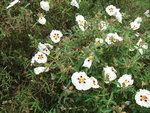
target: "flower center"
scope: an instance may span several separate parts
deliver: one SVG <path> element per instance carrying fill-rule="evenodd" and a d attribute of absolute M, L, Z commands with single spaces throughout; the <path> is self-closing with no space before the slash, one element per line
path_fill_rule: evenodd
<path fill-rule="evenodd" d="M 96 85 L 96 83 L 97 82 L 93 81 L 93 85 Z"/>
<path fill-rule="evenodd" d="M 85 81 L 86 79 L 81 76 L 80 77 L 79 79 L 78 77 L 79 83 L 87 83 Z"/>
<path fill-rule="evenodd" d="M 140 96 L 140 100 L 143 101 L 147 101 L 147 97 L 145 96 Z"/>
<path fill-rule="evenodd" d="M 39 19 L 40 17 L 42 19 L 44 16 L 41 12 L 39 15 Z"/>
<path fill-rule="evenodd" d="M 88 60 L 89 61 L 93 61 L 93 57 L 89 57 Z"/>
<path fill-rule="evenodd" d="M 56 39 L 59 38 L 59 34 L 54 34 L 54 36 L 52 36 Z"/>
<path fill-rule="evenodd" d="M 79 20 L 79 25 L 83 25 L 83 21 Z"/>
<path fill-rule="evenodd" d="M 137 29 L 139 27 L 135 26 L 134 25 L 133 29 Z"/>
<path fill-rule="evenodd" d="M 100 41 L 97 41 L 96 43 L 97 45 L 100 44 Z"/>
<path fill-rule="evenodd" d="M 126 85 L 130 82 L 126 80 L 122 83 L 124 83 Z"/>
<path fill-rule="evenodd" d="M 114 12 L 112 11 L 115 9 L 111 8 L 109 10 L 110 12 Z"/>
<path fill-rule="evenodd" d="M 38 59 L 42 60 L 44 58 L 42 54 L 38 56 Z"/>

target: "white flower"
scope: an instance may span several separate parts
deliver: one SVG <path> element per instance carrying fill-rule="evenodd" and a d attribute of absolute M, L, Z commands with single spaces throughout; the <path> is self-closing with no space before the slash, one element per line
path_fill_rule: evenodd
<path fill-rule="evenodd" d="M 81 15 L 77 15 L 76 18 L 77 24 L 78 22 L 79 28 L 83 31 L 85 31 L 84 27 L 86 22 L 85 18 Z"/>
<path fill-rule="evenodd" d="M 111 44 L 115 42 L 122 41 L 123 40 L 122 37 L 118 36 L 118 34 L 116 33 L 110 33 L 108 34 L 107 35 L 107 36 L 105 40 L 107 44 Z"/>
<path fill-rule="evenodd" d="M 99 29 L 102 31 L 107 29 L 108 25 L 109 24 L 104 21 L 100 21 L 100 25 Z"/>
<path fill-rule="evenodd" d="M 77 1 L 76 0 L 72 0 L 71 3 L 71 5 L 77 7 L 79 10 L 79 5 Z"/>
<path fill-rule="evenodd" d="M 105 41 L 101 38 L 96 38 L 95 40 L 95 44 L 98 45 L 103 43 Z"/>
<path fill-rule="evenodd" d="M 35 63 L 35 61 L 38 63 L 46 63 L 47 61 L 47 57 L 44 53 L 40 52 L 38 52 L 32 57 L 31 64 Z"/>
<path fill-rule="evenodd" d="M 140 28 L 140 23 L 142 22 L 142 18 L 140 17 L 138 17 L 134 20 L 135 21 L 130 23 L 131 29 L 136 30 Z"/>
<path fill-rule="evenodd" d="M 130 23 L 131 29 L 136 30 L 140 28 L 140 23 L 134 22 L 132 22 Z"/>
<path fill-rule="evenodd" d="M 50 54 L 50 52 L 48 48 L 47 48 L 45 44 L 39 43 L 38 46 L 39 51 L 44 53 L 48 55 Z"/>
<path fill-rule="evenodd" d="M 138 45 L 134 47 L 139 50 L 140 54 L 143 55 L 143 49 L 148 49 L 148 44 L 147 43 L 143 43 L 143 40 L 140 38 L 136 45 Z M 137 48 L 137 46 L 138 46 L 138 47 Z"/>
<path fill-rule="evenodd" d="M 146 10 L 147 11 L 143 14 L 147 17 L 150 17 L 150 10 Z"/>
<path fill-rule="evenodd" d="M 110 5 L 105 8 L 107 9 L 105 9 L 108 14 L 108 15 L 113 16 L 114 16 L 117 10 L 117 9 L 114 5 Z"/>
<path fill-rule="evenodd" d="M 72 76 L 71 78 L 72 80 L 73 85 L 75 86 L 77 90 L 87 90 L 91 88 L 93 84 L 93 81 L 87 76 L 85 72 L 75 72 Z"/>
<path fill-rule="evenodd" d="M 57 43 L 61 40 L 60 39 L 63 35 L 61 31 L 57 30 L 52 30 L 51 34 L 50 32 L 50 36 L 51 40 L 55 43 Z"/>
<path fill-rule="evenodd" d="M 43 25 L 46 24 L 46 19 L 45 19 L 43 14 L 41 14 L 43 13 L 39 14 L 39 17 L 38 22 Z"/>
<path fill-rule="evenodd" d="M 14 1 L 10 3 L 10 5 L 6 7 L 7 9 L 11 7 L 20 2 L 19 0 L 14 0 Z"/>
<path fill-rule="evenodd" d="M 86 58 L 83 65 L 81 66 L 85 67 L 90 68 L 92 64 L 93 60 L 93 57 L 91 56 L 87 58 Z"/>
<path fill-rule="evenodd" d="M 93 82 L 92 88 L 99 88 L 98 82 L 97 79 L 93 78 L 95 77 L 90 77 L 90 78 Z"/>
<path fill-rule="evenodd" d="M 118 83 L 119 82 L 121 87 L 128 87 L 128 86 L 133 84 L 134 80 L 132 80 L 132 76 L 127 74 L 124 74 L 123 76 L 118 79 Z"/>
<path fill-rule="evenodd" d="M 104 77 L 105 81 L 103 82 L 108 83 L 111 81 L 115 80 L 117 77 L 116 73 L 118 72 L 114 69 L 114 67 L 105 66 L 107 67 L 103 68 L 104 72 Z"/>
<path fill-rule="evenodd" d="M 142 18 L 141 17 L 137 17 L 134 21 L 134 22 L 141 23 L 142 22 Z"/>
<path fill-rule="evenodd" d="M 48 72 L 49 71 L 49 67 L 36 67 L 38 68 L 34 68 L 34 72 L 37 76 L 38 75 L 43 72 Z"/>
<path fill-rule="evenodd" d="M 50 8 L 49 3 L 48 1 L 41 1 L 40 4 L 41 8 L 46 11 L 49 11 Z"/>
<path fill-rule="evenodd" d="M 121 23 L 122 23 L 122 15 L 118 10 L 115 14 L 116 19 Z"/>
<path fill-rule="evenodd" d="M 141 106 L 148 108 L 150 108 L 150 91 L 144 89 L 140 89 L 140 91 L 136 93 L 135 98 L 136 103 Z"/>

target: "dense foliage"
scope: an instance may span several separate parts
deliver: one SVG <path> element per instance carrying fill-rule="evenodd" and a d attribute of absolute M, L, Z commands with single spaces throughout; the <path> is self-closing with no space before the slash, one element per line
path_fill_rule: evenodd
<path fill-rule="evenodd" d="M 1 46 L 0 51 L 1 55 L 0 60 L 0 68 L 1 88 L 0 95 L 1 106 L 0 108 L 2 113 L 22 113 L 33 112 L 38 113 L 42 112 L 47 113 L 76 113 L 80 112 L 91 113 L 107 113 L 124 111 L 128 113 L 149 113 L 150 109 L 148 108 L 141 107 L 137 105 L 134 98 L 136 93 L 139 89 L 145 89 L 150 90 L 150 66 L 149 64 L 150 60 L 150 50 L 144 50 L 144 55 L 140 55 L 139 51 L 129 51 L 129 48 L 134 47 L 139 39 L 139 37 L 134 36 L 137 31 L 141 34 L 140 37 L 149 44 L 150 34 L 150 18 L 147 18 L 143 13 L 150 7 L 150 0 L 81 0 L 80 8 L 78 9 L 70 5 L 70 0 L 49 0 L 51 8 L 47 13 L 41 9 L 39 4 L 40 0 L 23 0 L 10 9 L 5 9 L 11 0 L 2 0 L 0 3 L 0 44 Z M 50 67 L 50 71 L 36 76 L 33 71 L 34 66 L 30 66 L 31 59 L 38 50 L 37 47 L 39 42 L 52 44 L 54 47 L 51 51 L 51 53 L 48 57 L 48 61 L 45 65 Z M 76 90 L 71 82 L 71 77 L 74 72 L 78 72 L 83 71 L 87 73 L 88 76 L 93 76 L 98 79 L 100 85 L 100 89 L 91 89 L 87 91 L 80 91 Z M 117 79 L 109 84 L 104 83 L 103 76 L 103 69 L 106 65 L 113 66 L 117 71 L 117 78 L 127 73 L 132 75 L 134 79 L 134 84 L 126 88 L 117 87 Z M 109 45 L 105 43 L 99 47 L 95 46 L 95 37 L 106 39 L 106 34 L 111 32 L 117 32 L 124 40 L 116 44 Z M 120 11 L 123 13 L 123 24 L 119 23 L 114 17 L 110 17 L 105 11 L 105 9 L 110 3 L 121 9 Z M 79 29 L 75 19 L 76 13 L 83 14 L 88 23 L 88 28 L 84 32 Z M 49 37 L 50 33 L 54 29 L 61 30 L 64 36 L 59 43 L 54 44 Z M 136 31 L 130 30 L 130 22 L 134 20 L 137 17 L 142 17 L 143 21 L 142 21 L 140 29 Z M 82 67 L 84 60 L 91 55 L 95 57 L 91 68 L 89 69 Z M 107 21 L 110 25 L 106 31 L 101 31 L 97 28 L 101 20 Z M 41 25 L 37 22 L 39 13 L 43 12 L 47 21 L 46 25 Z"/>

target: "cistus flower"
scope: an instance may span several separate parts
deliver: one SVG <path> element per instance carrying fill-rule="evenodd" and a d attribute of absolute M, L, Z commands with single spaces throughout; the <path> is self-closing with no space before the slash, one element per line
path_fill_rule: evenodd
<path fill-rule="evenodd" d="M 125 74 L 123 76 L 118 79 L 119 84 L 120 82 L 120 87 L 128 87 L 128 86 L 133 84 L 134 80 L 133 80 L 131 75 Z"/>
<path fill-rule="evenodd" d="M 50 52 L 48 48 L 46 47 L 49 46 L 52 50 L 53 46 L 52 45 L 45 43 L 44 44 L 40 43 L 39 42 L 38 47 L 39 51 L 44 53 L 48 55 L 50 54 Z"/>
<path fill-rule="evenodd" d="M 19 0 L 14 0 L 14 1 L 10 3 L 10 5 L 6 7 L 7 9 L 14 6 L 16 4 L 20 2 Z"/>
<path fill-rule="evenodd" d="M 117 10 L 117 9 L 114 5 L 110 5 L 105 8 L 107 9 L 105 9 L 108 14 L 108 15 L 113 16 L 114 16 Z"/>
<path fill-rule="evenodd" d="M 85 67 L 90 68 L 92 64 L 94 58 L 91 56 L 87 58 L 86 58 L 82 66 Z"/>
<path fill-rule="evenodd" d="M 39 17 L 38 22 L 43 25 L 46 24 L 46 19 L 45 19 L 43 14 L 41 14 L 43 13 L 39 14 Z"/>
<path fill-rule="evenodd" d="M 122 14 L 120 13 L 120 9 L 116 8 L 114 5 L 110 5 L 105 8 L 107 9 L 105 9 L 108 14 L 108 15 L 113 16 L 115 16 L 117 20 L 121 23 L 122 23 Z"/>
<path fill-rule="evenodd" d="M 116 73 L 118 72 L 114 69 L 114 67 L 105 66 L 107 67 L 103 68 L 104 72 L 104 81 L 105 83 L 109 83 L 111 81 L 115 80 L 117 77 Z"/>
<path fill-rule="evenodd" d="M 137 17 L 134 21 L 130 23 L 130 25 L 132 30 L 136 30 L 140 28 L 140 23 L 142 22 L 142 18 L 141 17 Z"/>
<path fill-rule="evenodd" d="M 61 40 L 60 39 L 63 35 L 61 31 L 57 30 L 52 30 L 51 34 L 50 32 L 50 36 L 51 40 L 55 43 L 57 43 Z"/>
<path fill-rule="evenodd" d="M 49 67 L 36 67 L 38 68 L 34 68 L 34 73 L 37 75 L 41 74 L 39 73 L 48 72 L 49 71 Z"/>
<path fill-rule="evenodd" d="M 100 21 L 99 28 L 102 32 L 103 31 L 107 29 L 108 25 L 108 23 L 104 21 Z"/>
<path fill-rule="evenodd" d="M 77 24 L 78 22 L 79 28 L 83 31 L 85 31 L 85 28 L 84 27 L 86 22 L 85 18 L 81 15 L 77 15 L 76 18 Z"/>
<path fill-rule="evenodd" d="M 102 38 L 96 38 L 95 40 L 95 44 L 98 45 L 102 44 L 104 41 Z"/>
<path fill-rule="evenodd" d="M 150 17 L 150 10 L 146 10 L 147 11 L 143 14 L 147 17 Z"/>
<path fill-rule="evenodd" d="M 108 34 L 107 35 L 107 36 L 105 40 L 107 44 L 111 44 L 115 42 L 118 42 L 123 41 L 123 38 L 117 35 L 119 34 L 115 33 L 110 33 Z"/>
<path fill-rule="evenodd" d="M 96 78 L 92 77 L 89 78 L 93 81 L 92 89 L 93 88 L 99 88 L 100 86 L 99 87 L 98 82 Z"/>
<path fill-rule="evenodd" d="M 145 42 L 140 38 L 136 45 L 138 45 L 134 47 L 137 49 L 138 49 L 138 50 L 142 56 L 143 54 L 143 49 L 148 49 L 148 44 L 147 43 L 143 43 Z"/>
<path fill-rule="evenodd" d="M 32 58 L 31 62 L 31 66 L 34 62 L 35 64 L 35 60 L 37 63 L 46 63 L 47 61 L 47 57 L 44 53 L 40 52 L 37 52 Z"/>
<path fill-rule="evenodd" d="M 48 1 L 41 1 L 40 4 L 41 8 L 46 11 L 49 11 L 50 8 L 49 3 Z"/>
<path fill-rule="evenodd" d="M 150 91 L 149 91 L 145 89 L 140 89 L 139 92 L 137 92 L 135 96 L 135 100 L 137 104 L 143 107 L 150 108 Z"/>
<path fill-rule="evenodd" d="M 79 5 L 77 1 L 76 0 L 72 0 L 71 3 L 71 5 L 77 7 L 79 10 Z"/>
<path fill-rule="evenodd" d="M 76 72 L 72 75 L 71 79 L 73 84 L 77 90 L 86 90 L 90 89 L 93 85 L 93 81 L 87 76 L 85 72 Z"/>

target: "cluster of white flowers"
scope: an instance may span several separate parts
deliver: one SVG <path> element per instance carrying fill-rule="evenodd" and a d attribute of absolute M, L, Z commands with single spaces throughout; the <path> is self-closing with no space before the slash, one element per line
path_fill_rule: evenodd
<path fill-rule="evenodd" d="M 76 72 L 72 75 L 71 79 L 73 84 L 77 90 L 88 90 L 91 88 L 99 88 L 98 82 L 96 78 L 92 77 L 88 77 L 85 72 Z M 136 96 L 135 97 L 136 103 L 142 106 L 146 107 L 150 107 L 150 95 L 149 91 L 145 90 L 140 90 L 140 92 L 137 92 Z M 123 41 L 123 38 L 121 37 L 115 32 L 116 33 L 108 33 L 105 39 L 105 40 L 101 38 L 95 38 L 95 45 L 99 45 L 105 42 L 108 44 L 112 44 L 114 43 Z M 112 67 L 107 66 L 103 68 L 104 72 L 104 82 L 108 84 L 109 83 L 117 78 L 117 71 Z M 134 81 L 131 74 L 124 74 L 118 79 L 118 83 L 120 83 L 116 86 L 123 88 L 133 85 Z M 108 5 L 110 6 L 106 7 L 106 12 L 111 16 L 115 16 L 117 20 L 121 23 L 122 23 L 122 14 L 120 13 L 120 9 L 118 9 L 114 6 L 112 5 Z M 78 22 L 79 28 L 83 31 L 85 31 L 85 25 L 87 22 L 83 16 L 81 15 L 77 15 L 76 18 L 77 24 Z M 138 49 L 141 55 L 143 55 L 143 49 L 148 49 L 148 47 L 147 43 L 143 43 L 143 41 L 140 37 L 140 39 L 134 48 Z M 141 17 L 137 17 L 134 22 L 132 22 L 130 23 L 131 27 L 131 29 L 136 30 L 140 28 L 140 23 L 142 22 L 142 18 Z M 90 56 L 85 59 L 83 64 L 82 67 L 86 67 L 90 69 L 90 68 L 92 65 L 94 58 L 93 56 Z M 110 23 L 108 23 L 104 21 L 100 21 L 99 28 L 102 31 L 106 30 L 109 24 Z M 71 5 L 76 7 L 79 8 L 79 5 L 76 0 L 72 0 Z M 148 17 L 148 12 L 147 10 L 144 14 Z M 138 35 L 139 38 L 139 32 L 137 35 Z M 132 51 L 134 50 L 133 48 Z"/>
<path fill-rule="evenodd" d="M 49 3 L 48 1 L 41 1 L 40 4 L 41 8 L 47 12 L 47 10 L 48 12 L 50 8 Z M 45 16 L 41 13 L 40 15 L 39 13 L 39 17 L 38 22 L 43 25 L 46 24 L 46 20 Z"/>
<path fill-rule="evenodd" d="M 47 62 L 47 55 L 51 54 L 50 53 L 50 50 L 48 50 L 53 48 L 53 46 L 47 43 L 44 44 L 40 43 L 38 45 L 38 49 L 39 51 L 32 57 L 31 64 L 32 65 L 35 63 L 43 64 Z M 39 74 L 43 72 L 48 72 L 49 71 L 49 67 L 42 67 L 44 66 L 40 67 L 42 66 L 34 68 L 34 73 L 38 75 Z"/>
<path fill-rule="evenodd" d="M 143 51 L 144 49 L 148 49 L 148 44 L 145 42 L 140 38 L 136 45 L 135 47 L 134 45 L 134 48 L 128 50 L 133 51 L 136 49 L 138 50 L 141 55 L 143 55 Z"/>
<path fill-rule="evenodd" d="M 96 78 L 92 76 L 90 77 L 89 78 L 85 72 L 76 72 L 72 74 L 71 80 L 73 84 L 77 90 L 88 90 L 92 88 L 98 88 L 100 87 Z M 41 44 L 43 43 L 39 43 L 38 46 L 38 52 L 32 57 L 31 64 L 32 65 L 36 63 L 41 64 L 39 65 L 47 63 L 48 58 L 47 57 L 49 54 L 50 56 L 50 49 L 54 48 L 53 47 L 53 46 L 47 43 Z M 144 89 L 140 89 L 140 91 L 136 93 L 135 97 L 136 103 L 147 108 L 150 107 L 150 93 L 149 91 Z M 121 37 L 115 32 L 116 33 L 108 33 L 105 39 L 105 40 L 101 38 L 96 38 L 95 40 L 95 44 L 98 45 L 99 45 L 105 42 L 104 41 L 108 44 L 114 44 L 112 43 L 123 41 L 123 38 Z M 117 72 L 114 67 L 111 67 L 107 66 L 103 68 L 104 72 L 104 81 L 105 83 L 109 83 L 117 78 Z M 109 5 L 105 9 L 109 16 L 115 16 L 117 20 L 121 23 L 122 23 L 122 14 L 120 13 L 120 9 L 117 8 L 113 5 Z M 125 74 L 117 80 L 119 84 L 118 87 L 127 87 L 131 85 L 133 85 L 134 80 L 133 80 L 131 75 Z M 50 38 L 52 41 L 52 42 L 56 43 L 60 42 L 61 38 L 63 35 L 61 31 L 57 30 L 52 30 L 50 34 Z M 79 28 L 83 31 L 85 31 L 85 25 L 87 22 L 83 15 L 78 14 L 76 17 L 76 21 L 78 24 Z M 143 39 L 142 41 L 141 37 L 134 48 L 138 50 L 139 50 L 140 54 L 143 55 L 143 49 L 148 49 L 148 45 L 147 43 L 143 43 Z M 140 28 L 140 25 L 142 21 L 142 19 L 141 17 L 137 17 L 134 21 L 130 23 L 131 28 L 132 30 L 136 30 Z M 90 56 L 85 59 L 83 64 L 82 67 L 90 68 L 92 65 L 94 58 L 94 56 Z M 41 66 L 34 68 L 34 73 L 37 75 L 43 72 L 47 72 L 49 71 L 49 67 L 45 66 Z M 49 3 L 48 1 L 41 1 L 40 4 L 41 8 L 45 11 L 49 11 L 50 8 Z M 109 24 L 108 23 L 104 21 L 100 21 L 100 24 L 99 29 L 102 31 L 106 30 Z M 41 13 L 39 16 L 38 22 L 43 25 L 46 24 L 46 20 L 44 16 L 45 15 Z M 72 0 L 70 4 L 73 6 L 77 7 L 79 10 L 79 2 L 81 1 Z M 13 0 L 7 8 L 6 6 L 7 9 L 13 6 L 19 2 L 21 1 L 17 0 Z M 147 10 L 144 14 L 146 15 L 144 16 L 150 17 L 150 10 Z M 130 51 L 133 51 L 135 49 L 130 49 Z"/>

